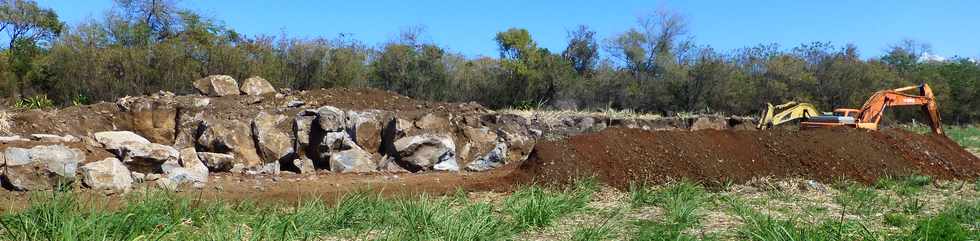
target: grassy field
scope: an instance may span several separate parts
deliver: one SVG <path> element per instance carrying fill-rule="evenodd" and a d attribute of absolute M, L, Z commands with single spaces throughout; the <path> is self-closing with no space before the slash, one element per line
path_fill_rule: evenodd
<path fill-rule="evenodd" d="M 634 185 L 627 190 L 617 190 L 587 179 L 565 188 L 528 186 L 511 193 L 477 192 L 458 192 L 452 195 L 387 198 L 368 191 L 349 193 L 336 200 L 310 200 L 290 204 L 196 200 L 192 192 L 181 195 L 160 191 L 146 190 L 128 193 L 120 206 L 106 207 L 104 202 L 83 200 L 70 192 L 42 192 L 32 194 L 31 207 L 0 214 L 0 240 L 761 240 L 980 240 L 980 181 L 936 181 L 926 176 L 885 177 L 870 186 L 843 180 L 827 184 L 801 179 L 760 179 L 743 184 L 706 188 L 696 183 L 683 181 L 657 186 Z M 980 152 L 980 127 L 946 127 L 950 137 L 968 149 Z M 917 132 L 928 132 L 925 126 L 907 126 Z"/>
<path fill-rule="evenodd" d="M 1 215 L 0 239 L 9 240 L 744 240 L 980 240 L 980 182 L 935 182 L 925 175 L 884 179 L 870 186 L 843 181 L 828 185 L 800 179 L 774 180 L 758 180 L 745 184 L 707 189 L 695 183 L 681 182 L 657 186 L 635 185 L 628 190 L 616 190 L 587 179 L 572 187 L 558 189 L 535 186 L 524 187 L 512 193 L 462 192 L 445 196 L 420 196 L 409 198 L 383 198 L 368 192 L 351 193 L 333 202 L 313 200 L 289 205 L 203 201 L 158 191 L 133 192 L 124 206 L 109 209 L 81 201 L 69 193 L 35 194 L 32 207 Z"/>

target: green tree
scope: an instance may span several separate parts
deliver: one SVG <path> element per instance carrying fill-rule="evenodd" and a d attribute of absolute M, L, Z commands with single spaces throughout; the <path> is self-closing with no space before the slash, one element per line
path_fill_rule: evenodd
<path fill-rule="evenodd" d="M 501 78 L 507 82 L 503 83 L 509 91 L 500 94 L 508 96 L 504 99 L 512 100 L 510 104 L 533 104 L 548 103 L 554 101 L 558 95 L 564 80 L 567 80 L 574 71 L 569 63 L 560 56 L 553 54 L 546 49 L 539 49 L 526 29 L 511 28 L 506 31 L 497 33 L 496 38 L 500 51 L 501 63 L 507 74 Z"/>
<path fill-rule="evenodd" d="M 596 63 L 598 60 L 598 46 L 595 37 L 595 32 L 591 30 L 585 25 L 580 25 L 574 30 L 568 32 L 568 44 L 562 55 L 567 61 L 571 62 L 572 66 L 580 76 L 588 76 L 592 73 Z"/>

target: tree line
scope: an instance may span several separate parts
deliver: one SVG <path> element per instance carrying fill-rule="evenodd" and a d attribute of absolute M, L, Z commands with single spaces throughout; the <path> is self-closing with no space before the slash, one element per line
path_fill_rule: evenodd
<path fill-rule="evenodd" d="M 499 48 L 499 56 L 470 58 L 425 40 L 425 27 L 407 27 L 392 40 L 372 47 L 346 34 L 320 38 L 296 38 L 283 34 L 245 36 L 219 21 L 177 6 L 173 0 L 116 0 L 113 8 L 98 18 L 70 25 L 61 22 L 55 12 L 30 0 L 2 0 L 0 7 L 0 29 L 9 40 L 0 53 L 0 88 L 13 100 L 43 95 L 60 105 L 87 103 L 165 90 L 181 93 L 191 93 L 191 81 L 211 74 L 227 74 L 239 79 L 260 75 L 281 88 L 304 89 L 339 87 L 374 87 L 393 91 L 416 98 L 441 101 L 476 101 L 492 108 L 552 107 L 586 109 L 626 109 L 667 114 L 717 112 L 743 115 L 756 113 L 767 102 L 803 101 L 813 103 L 824 110 L 840 107 L 859 107 L 873 91 L 928 82 L 934 88 L 946 122 L 969 123 L 980 119 L 980 66 L 975 60 L 962 58 L 940 61 L 924 59 L 930 45 L 905 39 L 891 46 L 883 56 L 862 59 L 856 46 L 816 42 L 788 48 L 771 43 L 724 51 L 697 43 L 688 31 L 686 17 L 675 12 L 661 10 L 638 17 L 635 25 L 616 35 L 602 39 L 585 24 L 568 31 L 567 48 L 558 51 L 539 47 L 527 29 L 510 28 L 489 36 Z M 898 111 L 898 118 L 912 116 Z"/>

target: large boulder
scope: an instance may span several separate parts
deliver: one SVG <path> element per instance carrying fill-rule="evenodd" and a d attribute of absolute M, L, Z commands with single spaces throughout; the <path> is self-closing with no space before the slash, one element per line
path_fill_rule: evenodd
<path fill-rule="evenodd" d="M 209 175 L 208 167 L 201 160 L 199 155 L 194 148 L 184 148 L 180 150 L 179 167 L 171 169 L 169 173 L 166 173 L 168 178 L 172 180 L 184 180 L 203 183 L 208 181 L 208 173 Z"/>
<path fill-rule="evenodd" d="M 394 147 L 400 162 L 406 165 L 409 170 L 414 171 L 429 170 L 458 171 L 459 167 L 456 158 L 456 154 L 455 145 L 451 137 L 445 135 L 433 134 L 423 134 L 400 138 L 394 142 Z"/>
<path fill-rule="evenodd" d="M 312 160 L 306 157 L 301 157 L 291 161 L 292 166 L 286 167 L 285 169 L 294 171 L 301 174 L 308 173 L 315 173 L 315 166 Z"/>
<path fill-rule="evenodd" d="M 178 161 L 179 155 L 178 149 L 165 145 L 153 143 L 146 143 L 144 144 L 132 144 L 124 146 L 122 153 L 123 162 L 130 166 L 133 170 L 147 173 L 158 172 L 162 164 L 169 161 L 174 162 Z"/>
<path fill-rule="evenodd" d="M 228 154 L 221 153 L 203 152 L 198 152 L 198 156 L 205 166 L 211 171 L 223 171 L 227 172 L 233 169 L 235 165 L 235 156 Z"/>
<path fill-rule="evenodd" d="M 127 167 L 117 158 L 105 158 L 107 159 L 86 164 L 80 167 L 80 171 L 83 177 L 83 183 L 90 188 L 97 190 L 104 190 L 116 192 L 126 192 L 132 187 L 133 179 L 131 174 Z"/>
<path fill-rule="evenodd" d="M 465 143 L 457 150 L 458 158 L 461 161 L 465 163 L 474 161 L 489 152 L 497 146 L 499 137 L 496 132 L 487 127 L 478 127 L 462 126 L 461 129 L 463 139 L 456 142 L 461 141 Z"/>
<path fill-rule="evenodd" d="M 197 139 L 197 144 L 202 147 L 206 152 L 225 153 L 230 153 L 235 155 L 235 160 L 247 167 L 257 166 L 263 163 L 256 150 L 255 147 L 250 126 L 240 121 L 234 120 L 217 121 L 215 120 L 208 120 L 201 123 L 203 131 Z"/>
<path fill-rule="evenodd" d="M 294 150 L 297 152 L 300 158 L 304 157 L 311 158 L 315 156 L 310 144 L 312 140 L 322 138 L 313 135 L 318 135 L 321 133 L 314 132 L 313 127 L 316 117 L 316 112 L 312 110 L 306 110 L 297 114 L 294 120 L 293 129 Z M 320 141 L 317 140 L 312 143 L 317 143 Z"/>
<path fill-rule="evenodd" d="M 125 146 L 135 144 L 148 144 L 152 142 L 143 137 L 135 133 L 128 131 L 106 131 L 104 132 L 100 132 L 94 133 L 94 137 L 96 141 L 103 145 L 105 149 L 116 151 L 118 156 L 119 152 L 123 150 Z"/>
<path fill-rule="evenodd" d="M 317 122 L 321 130 L 325 132 L 333 132 L 344 131 L 348 127 L 347 120 L 347 116 L 344 111 L 332 106 L 324 106 L 316 109 L 317 117 Z"/>
<path fill-rule="evenodd" d="M 356 144 L 363 148 L 365 150 L 371 152 L 378 152 L 381 145 L 382 139 L 383 119 L 386 114 L 378 110 L 372 110 L 368 111 L 363 111 L 359 112 L 351 111 L 348 112 L 348 124 L 350 125 L 352 137 Z"/>
<path fill-rule="evenodd" d="M 246 79 L 241 85 L 240 89 L 243 94 L 250 95 L 263 95 L 267 94 L 276 93 L 275 88 L 266 80 L 258 76 L 254 76 Z"/>
<path fill-rule="evenodd" d="M 492 129 L 494 129 L 497 135 L 507 146 L 508 152 L 506 156 L 507 160 L 512 162 L 526 159 L 530 154 L 536 141 L 535 137 L 540 135 L 539 131 L 530 129 L 530 123 L 527 119 L 517 115 L 509 114 L 504 114 L 500 115 L 486 115 L 481 118 L 483 123 L 485 123 Z"/>
<path fill-rule="evenodd" d="M 207 97 L 193 96 L 182 96 L 177 98 L 177 114 L 179 117 L 176 121 L 175 132 L 175 138 L 173 142 L 176 148 L 194 147 L 200 124 L 204 119 L 206 109 L 210 104 L 210 99 Z"/>
<path fill-rule="evenodd" d="M 424 115 L 418 119 L 414 123 L 415 127 L 421 130 L 440 131 L 449 131 L 451 126 L 450 119 L 452 117 L 445 113 L 437 114 L 433 113 L 429 113 Z"/>
<path fill-rule="evenodd" d="M 507 163 L 507 155 L 508 149 L 506 143 L 500 141 L 492 150 L 485 155 L 468 164 L 466 169 L 470 171 L 485 171 L 496 168 L 503 165 Z"/>
<path fill-rule="evenodd" d="M 377 170 L 377 165 L 370 154 L 360 148 L 355 146 L 355 147 L 346 150 L 334 152 L 330 154 L 329 164 L 332 171 L 341 173 L 354 172 L 371 172 Z"/>
<path fill-rule="evenodd" d="M 24 190 L 28 191 L 39 190 L 47 190 L 57 186 L 70 183 L 74 181 L 77 170 L 78 164 L 86 158 L 82 151 L 62 145 L 52 145 L 50 146 L 36 146 L 29 149 L 13 147 L 6 149 L 3 154 L 5 162 L 4 175 L 9 185 L 17 190 Z"/>
<path fill-rule="evenodd" d="M 293 141 L 287 133 L 283 129 L 283 123 L 286 123 L 287 119 L 284 115 L 272 114 L 265 112 L 260 112 L 252 122 L 252 135 L 256 137 L 258 150 L 264 162 L 268 163 L 271 162 L 286 161 L 294 156 Z"/>
<path fill-rule="evenodd" d="M 174 97 L 167 95 L 156 95 L 147 97 L 126 97 L 120 98 L 116 103 L 129 114 L 130 123 L 122 123 L 125 124 L 131 124 L 131 128 L 142 136 L 154 143 L 160 143 L 171 144 L 174 140 L 177 112 Z"/>
<path fill-rule="evenodd" d="M 237 81 L 230 76 L 224 75 L 212 75 L 197 80 L 192 83 L 194 87 L 200 94 L 208 96 L 222 96 L 239 95 L 239 87 Z"/>

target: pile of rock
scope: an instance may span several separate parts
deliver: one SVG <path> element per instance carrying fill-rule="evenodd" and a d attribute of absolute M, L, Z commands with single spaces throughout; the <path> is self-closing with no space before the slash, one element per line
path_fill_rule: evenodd
<path fill-rule="evenodd" d="M 192 83 L 202 96 L 178 96 L 164 92 L 144 97 L 126 97 L 116 102 L 124 118 L 112 124 L 123 130 L 97 132 L 81 138 L 53 135 L 32 135 L 30 139 L 15 137 L 0 141 L 19 141 L 34 140 L 38 143 L 64 142 L 105 149 L 116 157 L 86 162 L 83 151 L 60 144 L 20 148 L 10 147 L 3 151 L 2 167 L 5 185 L 17 190 L 45 190 L 72 183 L 79 174 L 85 186 L 107 192 L 125 192 L 136 182 L 152 181 L 162 188 L 177 189 L 183 185 L 200 186 L 207 182 L 209 172 L 222 172 L 276 175 L 283 171 L 306 173 L 321 171 L 341 173 L 454 171 L 487 171 L 509 162 L 527 158 L 538 132 L 530 130 L 528 121 L 518 116 L 480 112 L 454 113 L 442 112 L 408 115 L 389 110 L 346 110 L 332 106 L 309 106 L 292 103 L 272 109 L 251 106 L 249 97 L 233 97 L 241 94 L 274 100 L 284 99 L 269 82 L 259 77 L 248 78 L 240 87 L 232 77 L 216 75 L 200 79 Z M 240 103 L 238 112 L 218 114 L 214 105 L 214 99 L 225 103 Z"/>

